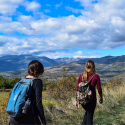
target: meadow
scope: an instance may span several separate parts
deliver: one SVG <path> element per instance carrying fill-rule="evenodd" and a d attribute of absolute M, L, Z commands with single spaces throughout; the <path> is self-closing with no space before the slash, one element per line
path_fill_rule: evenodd
<path fill-rule="evenodd" d="M 46 118 L 48 125 L 81 125 L 82 119 L 83 121 L 84 111 L 81 106 L 78 110 L 75 106 L 75 98 L 77 78 L 74 74 L 70 76 L 61 78 L 56 78 L 50 81 L 46 86 L 43 91 L 42 96 L 43 96 L 42 101 Z M 102 85 L 103 93 L 103 97 L 104 101 L 103 104 L 98 103 L 99 97 L 98 95 L 97 100 L 97 105 L 94 116 L 94 125 L 125 125 L 125 90 L 125 82 L 118 79 L 116 80 L 110 80 L 110 82 L 104 85 Z M 9 95 L 9 92 L 0 92 L 0 125 L 3 125 L 8 124 L 8 120 L 9 118 L 5 111 Z"/>

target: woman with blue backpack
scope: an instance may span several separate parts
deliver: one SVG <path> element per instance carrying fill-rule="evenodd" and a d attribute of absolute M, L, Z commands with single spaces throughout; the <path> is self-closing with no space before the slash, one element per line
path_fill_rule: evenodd
<path fill-rule="evenodd" d="M 99 102 L 102 103 L 103 103 L 102 90 L 101 85 L 100 78 L 98 74 L 96 74 L 95 65 L 93 61 L 92 60 L 88 60 L 90 61 L 87 61 L 85 65 L 85 69 L 84 73 L 81 74 L 78 79 L 77 85 L 76 102 L 76 107 L 79 108 L 79 104 L 81 104 L 85 111 L 84 117 L 83 120 L 82 125 L 93 125 L 93 117 L 96 106 L 97 101 L 96 94 L 95 86 L 97 85 L 98 92 L 100 96 Z"/>
<path fill-rule="evenodd" d="M 9 102 L 8 100 L 8 105 L 6 110 L 7 112 L 10 116 L 9 125 L 42 125 L 40 124 L 46 125 L 46 121 L 44 113 L 44 111 L 42 103 L 42 92 L 43 84 L 41 79 L 39 79 L 40 75 L 42 75 L 44 71 L 44 66 L 43 68 L 42 62 L 41 64 L 38 60 L 34 60 L 30 62 L 28 66 L 28 75 L 24 78 L 20 79 L 14 87 L 10 95 Z"/>

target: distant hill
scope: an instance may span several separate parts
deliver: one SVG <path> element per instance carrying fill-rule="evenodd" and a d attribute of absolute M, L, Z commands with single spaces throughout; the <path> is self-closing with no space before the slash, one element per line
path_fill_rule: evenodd
<path fill-rule="evenodd" d="M 35 60 L 39 60 L 44 66 L 45 67 L 50 67 L 54 66 L 58 65 L 57 66 L 61 64 L 65 65 L 65 64 L 69 65 L 74 62 L 76 62 L 78 64 L 85 64 L 85 62 L 91 59 L 92 60 L 96 63 L 99 64 L 111 64 L 117 62 L 125 62 L 125 55 L 121 56 L 108 56 L 100 58 L 85 58 L 87 59 L 75 58 L 65 57 L 63 58 L 51 59 L 47 57 L 43 57 L 30 55 L 6 55 L 8 56 L 4 56 L 0 57 L 0 72 L 13 71 L 21 69 L 25 69 L 28 68 L 28 65 L 30 61 Z M 122 66 L 121 68 L 123 68 Z M 75 70 L 75 67 L 74 68 Z"/>
<path fill-rule="evenodd" d="M 82 59 L 83 58 L 76 58 L 68 57 L 65 57 L 61 58 L 54 59 L 57 63 L 61 64 L 65 64 L 78 61 Z"/>
<path fill-rule="evenodd" d="M 92 60 L 96 63 L 103 64 L 109 64 L 117 62 L 125 62 L 125 55 L 121 55 L 123 56 L 107 56 L 99 58 L 90 58 L 82 59 L 76 62 L 80 63 L 84 63 L 88 61 L 88 60 Z"/>
<path fill-rule="evenodd" d="M 41 57 L 29 55 L 8 55 L 6 56 L 0 57 L 0 72 L 11 71 L 17 70 L 19 69 L 23 69 L 27 68 L 30 61 L 35 60 L 39 60 L 44 66 L 45 67 L 56 65 L 58 64 L 55 60 L 45 57 Z"/>
<path fill-rule="evenodd" d="M 125 82 L 125 76 L 124 78 L 125 72 L 125 62 L 114 62 L 116 63 L 108 64 L 103 64 L 95 63 L 97 73 L 99 74 L 101 79 L 102 83 L 106 83 L 108 80 L 116 78 L 122 78 Z M 78 73 L 82 74 L 80 73 L 84 72 L 85 63 L 72 62 L 74 63 L 69 63 L 60 65 L 56 65 L 48 67 L 45 67 L 45 73 L 50 73 L 54 75 L 59 74 L 57 73 L 62 72 L 63 67 L 66 67 L 66 69 L 68 72 L 68 74 L 75 74 L 77 75 Z M 0 74 L 7 78 L 12 78 L 19 77 L 27 75 L 27 69 L 21 69 L 19 70 L 13 71 L 1 72 Z M 49 75 L 46 77 L 49 78 Z"/>
<path fill-rule="evenodd" d="M 80 58 L 72 58 L 68 57 L 64 58 L 66 57 L 63 58 L 51 59 L 47 57 L 43 57 L 30 55 L 8 55 L 0 57 L 0 72 L 11 71 L 20 70 L 18 69 L 23 69 L 27 68 L 30 61 L 34 60 L 38 60 L 42 63 L 44 67 L 48 67 L 61 64 L 66 64 L 72 62 L 74 62 L 80 60 Z"/>

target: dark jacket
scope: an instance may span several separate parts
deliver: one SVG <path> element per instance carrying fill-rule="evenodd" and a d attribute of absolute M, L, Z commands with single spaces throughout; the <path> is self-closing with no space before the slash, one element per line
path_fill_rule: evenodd
<path fill-rule="evenodd" d="M 46 119 L 45 119 L 43 107 L 42 102 L 42 86 L 43 88 L 42 80 L 38 79 L 34 79 L 33 81 L 33 85 L 31 93 L 31 100 L 35 100 L 35 102 L 33 106 L 33 109 L 35 110 L 33 110 L 31 109 L 28 114 L 25 115 L 19 118 L 11 118 L 10 116 L 10 119 L 9 124 L 12 125 L 10 124 L 17 125 L 29 125 L 27 124 L 32 125 L 37 125 L 35 124 L 40 125 L 41 125 L 43 122 L 43 125 L 47 124 L 46 123 Z M 34 111 L 34 114 L 33 112 Z M 41 122 L 42 120 L 42 123 Z"/>

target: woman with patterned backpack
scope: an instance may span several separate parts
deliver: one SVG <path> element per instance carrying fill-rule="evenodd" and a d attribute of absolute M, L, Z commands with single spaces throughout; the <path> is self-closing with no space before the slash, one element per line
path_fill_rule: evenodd
<path fill-rule="evenodd" d="M 84 117 L 83 120 L 82 125 L 93 125 L 93 118 L 94 112 L 96 105 L 97 101 L 96 94 L 95 86 L 97 85 L 98 92 L 100 96 L 100 98 L 99 102 L 102 103 L 103 103 L 102 90 L 100 80 L 100 78 L 98 74 L 96 74 L 95 65 L 93 61 L 92 60 L 88 60 L 90 61 L 87 61 L 85 65 L 85 69 L 84 73 L 81 74 L 78 79 L 77 88 L 76 105 L 77 108 L 79 108 L 79 104 L 81 104 L 85 111 Z M 87 92 L 87 96 L 86 94 Z"/>

